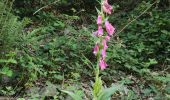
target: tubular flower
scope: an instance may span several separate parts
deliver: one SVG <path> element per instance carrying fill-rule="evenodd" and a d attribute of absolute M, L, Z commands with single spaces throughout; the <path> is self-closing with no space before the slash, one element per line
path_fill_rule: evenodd
<path fill-rule="evenodd" d="M 98 35 L 98 31 L 96 31 L 92 33 L 94 34 L 92 35 L 97 36 Z"/>
<path fill-rule="evenodd" d="M 103 48 L 101 52 L 102 58 L 105 59 L 106 57 L 106 49 Z"/>
<path fill-rule="evenodd" d="M 97 43 L 93 49 L 93 54 L 96 55 L 99 50 L 99 45 Z"/>
<path fill-rule="evenodd" d="M 103 31 L 102 26 L 98 26 L 98 34 L 96 35 L 101 36 L 103 35 Z"/>
<path fill-rule="evenodd" d="M 105 59 L 106 55 L 106 49 L 108 48 L 107 44 L 107 40 L 105 38 L 102 42 L 103 48 L 101 52 L 102 58 Z"/>
<path fill-rule="evenodd" d="M 99 65 L 101 69 L 102 70 L 103 70 L 108 66 L 104 60 L 102 59 L 100 59 L 99 64 Z"/>
<path fill-rule="evenodd" d="M 107 49 L 108 48 L 107 43 L 107 41 L 105 39 L 102 41 L 103 49 Z"/>
<path fill-rule="evenodd" d="M 102 16 L 100 15 L 98 15 L 97 22 L 98 26 L 98 30 L 94 32 L 93 31 L 93 35 L 98 36 L 102 36 L 103 34 L 102 21 Z"/>
<path fill-rule="evenodd" d="M 103 30 L 102 26 L 98 26 L 98 30 L 94 32 L 93 33 L 94 36 L 102 36 L 103 34 Z"/>
<path fill-rule="evenodd" d="M 98 15 L 97 22 L 98 25 L 101 25 L 102 23 L 102 16 L 100 15 Z"/>
<path fill-rule="evenodd" d="M 109 35 L 113 35 L 114 31 L 115 33 L 115 28 L 107 21 L 105 21 L 105 24 L 106 30 Z"/>
<path fill-rule="evenodd" d="M 103 3 L 102 8 L 105 13 L 111 14 L 112 13 L 112 9 L 113 9 L 111 5 L 108 4 L 108 0 L 104 0 Z"/>
<path fill-rule="evenodd" d="M 105 40 L 108 41 L 110 40 L 110 36 L 106 35 L 108 36 L 105 36 Z"/>

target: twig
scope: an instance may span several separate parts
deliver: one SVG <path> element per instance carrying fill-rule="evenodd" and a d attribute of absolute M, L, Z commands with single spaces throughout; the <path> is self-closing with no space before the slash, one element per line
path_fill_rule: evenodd
<path fill-rule="evenodd" d="M 135 21 L 144 14 L 156 3 L 157 3 L 157 0 L 153 3 L 146 9 L 138 16 L 134 19 L 132 20 L 127 24 L 116 34 L 115 35 L 115 36 L 119 34 L 127 27 L 133 22 Z"/>
<path fill-rule="evenodd" d="M 56 1 L 55 1 L 47 5 L 42 7 L 33 13 L 33 15 L 34 15 L 40 11 L 41 10 L 49 6 L 58 2 L 60 0 Z"/>
<path fill-rule="evenodd" d="M 63 78 L 61 86 L 62 89 L 64 89 L 65 78 L 64 77 L 64 71 L 63 73 Z"/>

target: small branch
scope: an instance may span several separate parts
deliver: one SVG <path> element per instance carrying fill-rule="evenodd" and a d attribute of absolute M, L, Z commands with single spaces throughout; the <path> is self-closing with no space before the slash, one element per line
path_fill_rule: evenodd
<path fill-rule="evenodd" d="M 40 11 L 41 10 L 49 6 L 58 2 L 60 0 L 56 1 L 55 1 L 47 5 L 42 7 L 33 13 L 33 15 L 34 15 Z"/>
<path fill-rule="evenodd" d="M 17 100 L 15 98 L 9 97 L 2 97 L 4 96 L 0 97 L 0 100 Z"/>
<path fill-rule="evenodd" d="M 64 71 L 63 73 L 63 79 L 61 84 L 61 88 L 64 89 L 65 78 L 64 77 Z"/>
<path fill-rule="evenodd" d="M 158 2 L 156 0 L 155 2 L 150 5 L 152 6 L 150 6 L 146 9 L 138 16 L 134 19 L 132 20 L 121 29 L 115 36 L 119 34 L 126 28 L 133 22 L 135 21 L 144 14 L 156 3 Z"/>

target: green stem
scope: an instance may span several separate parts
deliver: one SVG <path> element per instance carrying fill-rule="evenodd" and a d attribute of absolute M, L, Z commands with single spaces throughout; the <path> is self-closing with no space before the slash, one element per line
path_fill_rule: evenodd
<path fill-rule="evenodd" d="M 99 67 L 100 55 L 100 53 L 98 53 L 97 54 L 97 60 L 96 73 L 96 78 L 100 77 L 99 76 L 100 68 L 99 70 L 100 65 Z M 99 52 L 100 52 L 100 48 L 99 47 Z"/>
<path fill-rule="evenodd" d="M 101 58 L 101 44 L 100 46 L 102 38 L 100 37 L 99 47 L 99 51 L 97 53 L 97 65 L 95 69 L 95 83 L 93 84 L 98 85 L 99 85 L 99 88 L 102 87 L 98 84 L 100 84 L 101 79 L 99 79 L 100 69 L 99 63 Z M 102 5 L 103 1 L 104 0 L 101 0 L 101 12 L 103 19 L 105 17 L 103 13 Z M 97 100 L 97 94 L 99 93 L 94 92 L 94 96 L 93 100 Z M 94 90 L 95 92 L 95 88 L 93 88 Z M 98 89 L 97 91 L 99 92 Z"/>

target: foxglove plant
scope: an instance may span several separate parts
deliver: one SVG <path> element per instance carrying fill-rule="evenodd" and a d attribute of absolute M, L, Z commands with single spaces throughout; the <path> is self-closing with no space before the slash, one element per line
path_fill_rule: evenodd
<path fill-rule="evenodd" d="M 114 34 L 115 33 L 115 29 L 112 25 L 108 20 L 107 15 L 112 13 L 112 9 L 113 9 L 111 5 L 109 5 L 108 0 L 101 0 L 101 11 L 97 10 L 98 11 L 98 15 L 97 22 L 98 30 L 94 32 L 93 33 L 94 36 L 98 38 L 96 42 L 95 41 L 95 46 L 93 50 L 94 55 L 97 56 L 97 60 L 96 75 L 95 82 L 93 86 L 93 93 L 94 99 L 92 100 L 106 100 L 110 99 L 110 96 L 118 89 L 114 87 L 103 89 L 102 84 L 101 76 L 100 78 L 99 75 L 100 70 L 104 70 L 108 65 L 106 62 L 106 51 L 108 47 L 107 43 Z M 109 91 L 110 93 L 106 93 L 107 90 L 107 92 Z"/>
<path fill-rule="evenodd" d="M 100 70 L 104 70 L 108 66 L 106 62 L 106 51 L 108 47 L 107 43 L 114 34 L 115 33 L 115 29 L 109 21 L 108 22 L 107 14 L 111 14 L 113 9 L 111 5 L 109 5 L 108 0 L 101 0 L 101 11 L 97 10 L 98 11 L 98 15 L 96 23 L 97 23 L 98 29 L 97 31 L 93 32 L 93 35 L 98 38 L 93 49 L 93 53 L 97 58 L 97 66 L 95 70 L 96 73 L 95 82 L 93 85 L 93 100 L 110 100 L 111 95 L 115 92 L 120 88 L 120 86 L 116 86 L 109 88 L 103 88 L 102 83 L 101 77 L 99 77 Z M 74 93 L 68 91 L 64 91 L 64 90 L 62 91 L 68 94 L 75 100 L 83 100 L 79 96 L 74 94 Z"/>

